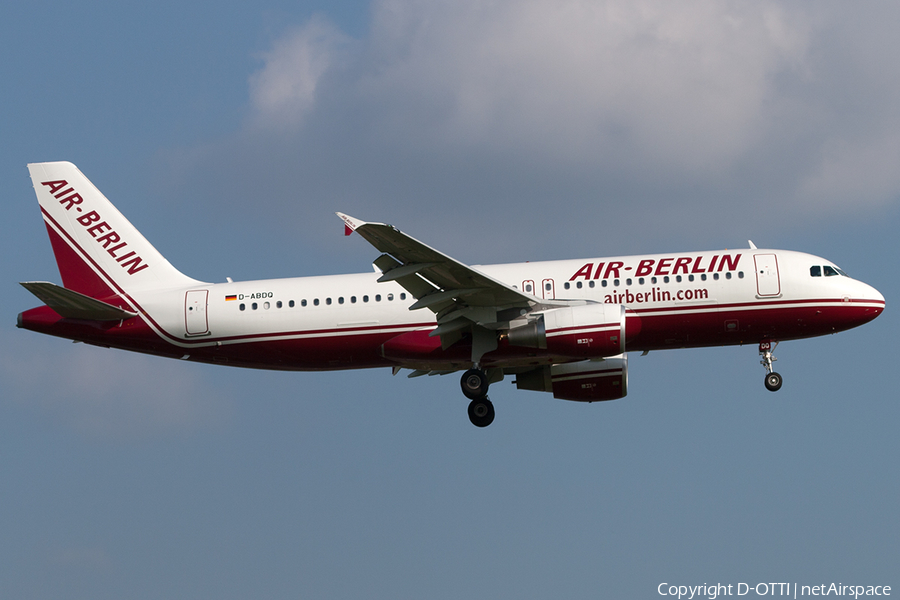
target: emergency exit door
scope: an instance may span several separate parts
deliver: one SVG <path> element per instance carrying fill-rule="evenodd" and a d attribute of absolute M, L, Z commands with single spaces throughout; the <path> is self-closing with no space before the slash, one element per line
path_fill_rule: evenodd
<path fill-rule="evenodd" d="M 543 298 L 551 300 L 555 299 L 555 284 L 553 279 L 544 279 L 542 282 L 542 292 Z"/>

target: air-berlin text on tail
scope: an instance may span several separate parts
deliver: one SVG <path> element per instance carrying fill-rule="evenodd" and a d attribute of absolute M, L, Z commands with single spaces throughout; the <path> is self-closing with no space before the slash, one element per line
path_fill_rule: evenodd
<path fill-rule="evenodd" d="M 128 249 L 128 245 L 96 211 L 85 212 L 85 208 L 81 206 L 83 199 L 65 180 L 41 182 L 68 212 L 73 208 L 81 215 L 75 218 L 98 243 L 102 245 L 109 255 L 132 275 L 148 267 L 137 253 Z"/>
<path fill-rule="evenodd" d="M 600 262 L 596 264 L 592 262 L 587 263 L 583 266 L 570 277 L 569 282 L 580 278 L 587 280 L 594 279 L 622 278 L 621 272 L 625 271 L 629 275 L 638 277 L 651 276 L 660 276 L 684 274 L 696 274 L 737 270 L 741 254 L 731 255 L 708 255 L 672 257 L 657 259 L 651 258 L 640 260 L 636 266 L 627 266 L 621 261 Z"/>

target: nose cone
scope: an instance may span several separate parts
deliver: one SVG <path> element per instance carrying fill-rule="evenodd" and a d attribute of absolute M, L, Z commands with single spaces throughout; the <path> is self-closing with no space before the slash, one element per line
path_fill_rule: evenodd
<path fill-rule="evenodd" d="M 871 321 L 882 313 L 885 307 L 885 300 L 883 295 L 873 287 L 865 283 L 859 282 L 860 291 L 854 294 L 853 304 L 863 310 L 863 322 Z"/>
<path fill-rule="evenodd" d="M 877 290 L 873 287 L 869 286 L 873 299 L 874 299 L 881 303 L 883 309 L 885 302 L 884 296 Z"/>

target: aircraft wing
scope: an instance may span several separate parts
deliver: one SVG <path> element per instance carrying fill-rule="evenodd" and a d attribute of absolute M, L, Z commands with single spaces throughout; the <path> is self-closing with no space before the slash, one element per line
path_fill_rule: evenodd
<path fill-rule="evenodd" d="M 438 326 L 430 335 L 440 335 L 443 347 L 448 347 L 460 339 L 465 331 L 470 331 L 473 336 L 473 361 L 480 359 L 482 346 L 492 346 L 488 351 L 496 348 L 496 330 L 507 327 L 509 321 L 534 310 L 569 305 L 567 302 L 545 300 L 524 292 L 497 280 L 434 249 L 389 225 L 362 221 L 341 213 L 336 213 L 344 222 L 348 233 L 355 231 L 383 254 L 373 262 L 382 272 L 379 282 L 395 281 L 417 298 L 410 310 L 428 308 L 437 315 Z"/>

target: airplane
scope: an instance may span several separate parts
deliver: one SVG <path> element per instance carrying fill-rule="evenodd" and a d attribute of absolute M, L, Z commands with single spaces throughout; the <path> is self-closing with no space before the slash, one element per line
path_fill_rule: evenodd
<path fill-rule="evenodd" d="M 182 274 L 161 255 L 91 182 L 69 161 L 28 164 L 28 168 L 64 285 L 36 281 L 20 283 L 45 304 L 18 314 L 17 325 L 21 328 L 95 345 L 191 361 L 249 368 L 303 371 L 373 368 L 409 369 L 409 377 L 463 372 L 460 383 L 472 424 L 486 428 L 496 416 L 487 389 L 509 375 L 518 389 L 547 392 L 559 399 L 590 402 L 624 398 L 628 387 L 627 352 L 750 344 L 758 345 L 767 390 L 778 391 L 784 380 L 773 368 L 775 346 L 781 341 L 831 334 L 867 323 L 882 313 L 886 300 L 876 289 L 847 275 L 831 261 L 801 252 L 757 248 L 752 242 L 744 249 L 468 266 L 386 224 L 362 221 L 338 212 L 347 235 L 357 233 L 379 252 L 370 273 L 215 283 L 202 282 Z"/>

